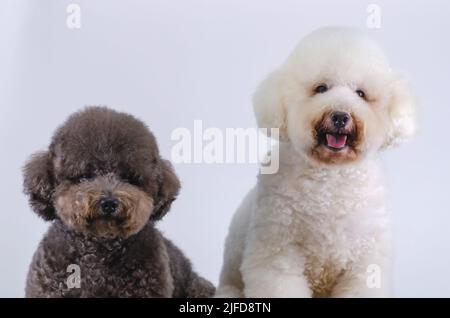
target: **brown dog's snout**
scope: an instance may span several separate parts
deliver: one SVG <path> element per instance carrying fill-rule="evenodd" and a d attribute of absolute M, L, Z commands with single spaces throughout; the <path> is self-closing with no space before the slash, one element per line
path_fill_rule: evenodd
<path fill-rule="evenodd" d="M 100 203 L 101 210 L 104 215 L 109 216 L 115 214 L 118 209 L 119 205 L 119 200 L 116 198 L 112 197 L 108 197 L 101 200 Z"/>
<path fill-rule="evenodd" d="M 352 119 L 351 115 L 345 112 L 337 111 L 330 113 L 330 118 L 335 128 L 340 129 L 344 128 L 350 124 L 352 120 Z"/>

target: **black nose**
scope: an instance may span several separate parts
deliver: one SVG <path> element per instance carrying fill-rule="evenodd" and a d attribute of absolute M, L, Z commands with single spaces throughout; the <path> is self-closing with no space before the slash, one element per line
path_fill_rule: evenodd
<path fill-rule="evenodd" d="M 117 199 L 113 198 L 103 198 L 100 203 L 102 212 L 106 215 L 110 215 L 115 213 L 119 205 L 119 203 Z"/>
<path fill-rule="evenodd" d="M 344 112 L 340 112 L 336 111 L 331 114 L 331 119 L 333 123 L 336 128 L 344 128 L 350 120 L 351 118 L 349 114 Z"/>

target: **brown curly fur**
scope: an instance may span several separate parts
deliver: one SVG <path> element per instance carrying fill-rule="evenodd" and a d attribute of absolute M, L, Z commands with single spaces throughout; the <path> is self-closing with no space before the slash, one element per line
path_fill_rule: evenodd
<path fill-rule="evenodd" d="M 27 278 L 26 297 L 209 297 L 215 292 L 212 284 L 197 275 L 182 252 L 156 230 L 153 224 L 167 213 L 179 190 L 180 184 L 168 161 L 161 159 L 155 139 L 146 126 L 134 117 L 102 107 L 90 107 L 73 115 L 56 131 L 48 151 L 34 154 L 24 168 L 24 191 L 29 197 L 30 205 L 37 214 L 52 223 L 34 255 Z M 80 289 L 66 284 L 71 274 L 67 269 L 72 263 L 80 267 Z M 111 215 L 105 215 L 100 203 L 106 198 L 114 198 L 118 204 L 117 210 Z"/>

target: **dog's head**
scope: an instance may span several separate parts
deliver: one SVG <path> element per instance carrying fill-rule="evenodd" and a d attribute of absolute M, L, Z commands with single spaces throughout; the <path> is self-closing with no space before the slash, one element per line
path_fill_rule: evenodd
<path fill-rule="evenodd" d="M 289 141 L 299 153 L 316 162 L 328 164 L 343 164 L 357 161 L 363 158 L 369 153 L 397 144 L 414 133 L 415 124 L 414 119 L 415 101 L 405 83 L 392 72 L 382 51 L 371 39 L 356 30 L 349 28 L 326 28 L 314 32 L 304 38 L 280 68 L 271 74 L 261 83 L 254 96 L 254 108 L 259 126 L 263 128 L 280 128 L 280 140 Z"/>
<path fill-rule="evenodd" d="M 56 132 L 48 151 L 36 154 L 30 160 L 24 168 L 24 191 L 29 197 L 31 206 L 37 214 L 47 220 L 58 218 L 71 228 L 81 232 L 103 237 L 127 237 L 136 233 L 150 220 L 160 219 L 167 211 L 178 192 L 180 184 L 168 161 L 161 159 L 155 139 L 151 133 L 142 122 L 129 115 L 100 107 L 91 107 L 73 115 Z"/>

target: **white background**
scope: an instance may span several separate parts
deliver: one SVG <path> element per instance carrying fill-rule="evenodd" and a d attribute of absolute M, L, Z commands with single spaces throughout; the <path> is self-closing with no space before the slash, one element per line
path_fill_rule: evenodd
<path fill-rule="evenodd" d="M 169 136 L 175 127 L 192 128 L 194 119 L 202 119 L 206 127 L 255 127 L 250 99 L 252 92 L 263 76 L 280 64 L 302 36 L 316 28 L 329 25 L 349 25 L 366 28 L 367 1 L 286 1 L 236 0 L 212 1 L 186 0 L 135 1 L 87 0 L 73 1 L 81 6 L 81 30 L 71 30 L 66 27 L 66 7 L 71 1 L 0 0 L 0 296 L 23 297 L 28 265 L 35 249 L 48 225 L 32 213 L 22 192 L 21 167 L 30 154 L 47 146 L 53 131 L 71 113 L 86 105 L 106 105 L 132 113 L 145 121 L 156 135 L 163 155 L 168 158 L 173 144 Z M 368 30 L 384 47 L 394 69 L 404 70 L 421 102 L 419 135 L 413 142 L 383 154 L 394 212 L 396 259 L 395 288 L 396 296 L 450 296 L 450 217 L 448 181 L 450 177 L 449 127 L 450 123 L 450 1 L 394 1 L 375 1 L 382 9 L 381 29 Z M 159 226 L 191 259 L 199 273 L 216 283 L 222 262 L 223 243 L 231 216 L 245 194 L 255 183 L 257 165 L 198 165 L 176 164 L 175 168 L 184 186 L 171 211 Z"/>

